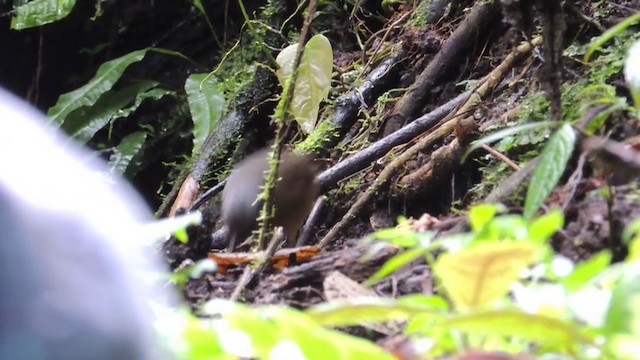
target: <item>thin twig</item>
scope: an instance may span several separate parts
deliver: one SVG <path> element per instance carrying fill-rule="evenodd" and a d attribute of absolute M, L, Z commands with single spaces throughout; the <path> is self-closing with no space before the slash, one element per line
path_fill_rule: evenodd
<path fill-rule="evenodd" d="M 514 162 L 506 156 L 500 152 L 485 144 L 482 144 L 481 147 L 486 151 L 498 159 L 505 163 L 514 170 L 517 171 L 521 168 Z"/>

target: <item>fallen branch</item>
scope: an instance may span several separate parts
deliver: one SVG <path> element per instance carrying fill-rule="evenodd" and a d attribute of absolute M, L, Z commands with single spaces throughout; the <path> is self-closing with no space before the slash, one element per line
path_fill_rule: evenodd
<path fill-rule="evenodd" d="M 452 133 L 456 127 L 460 117 L 464 114 L 470 112 L 471 107 L 481 100 L 481 97 L 490 92 L 504 77 L 507 72 L 515 63 L 519 59 L 525 54 L 530 52 L 533 48 L 533 44 L 538 43 L 542 40 L 538 38 L 530 43 L 526 43 L 519 46 L 515 51 L 508 55 L 502 63 L 482 80 L 476 91 L 469 96 L 465 103 L 456 113 L 451 115 L 435 130 L 425 136 L 410 148 L 401 154 L 383 169 L 378 177 L 364 193 L 360 195 L 356 201 L 344 216 L 323 238 L 319 243 L 319 247 L 324 247 L 346 228 L 357 215 L 363 209 L 373 200 L 374 196 L 387 186 L 391 178 L 398 173 L 401 168 L 407 161 L 434 144 L 436 140 L 440 139 L 447 135 Z M 438 159 L 432 159 L 431 161 L 438 161 Z"/>

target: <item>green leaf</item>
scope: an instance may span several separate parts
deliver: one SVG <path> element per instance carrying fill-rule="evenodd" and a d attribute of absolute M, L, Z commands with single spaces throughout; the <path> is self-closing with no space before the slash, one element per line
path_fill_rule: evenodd
<path fill-rule="evenodd" d="M 182 334 L 182 337 L 186 346 L 175 346 L 174 349 L 179 349 L 183 359 L 217 359 L 221 360 L 230 359 L 234 359 L 234 357 L 225 354 L 221 342 L 221 335 L 212 330 L 212 327 L 208 325 L 208 321 L 199 319 L 189 314 L 185 316 L 186 320 Z M 174 339 L 168 339 L 174 341 Z"/>
<path fill-rule="evenodd" d="M 535 169 L 530 183 L 527 192 L 524 208 L 524 216 L 528 219 L 532 218 L 542 204 L 558 182 L 564 171 L 567 163 L 570 158 L 574 148 L 575 140 L 575 133 L 570 124 L 564 124 L 550 139 L 541 153 L 537 168 Z"/>
<path fill-rule="evenodd" d="M 530 123 L 513 126 L 497 131 L 482 138 L 472 142 L 461 158 L 461 162 L 464 162 L 465 158 L 473 151 L 479 147 L 485 144 L 489 144 L 502 139 L 509 136 L 524 132 L 529 132 L 535 129 L 541 128 L 545 128 L 550 127 L 558 123 L 554 121 L 540 121 L 538 122 Z"/>
<path fill-rule="evenodd" d="M 626 227 L 623 232 L 622 237 L 624 244 L 629 244 L 633 241 L 639 238 L 640 238 L 640 219 L 636 219 L 628 225 Z"/>
<path fill-rule="evenodd" d="M 212 259 L 208 258 L 204 258 L 197 261 L 193 264 L 182 266 L 175 270 L 170 275 L 170 280 L 178 287 L 180 292 L 183 291 L 187 281 L 191 278 L 195 279 L 200 278 L 207 273 L 217 271 L 218 267 L 216 262 Z"/>
<path fill-rule="evenodd" d="M 569 275 L 561 279 L 560 283 L 569 291 L 575 291 L 581 288 L 605 269 L 609 266 L 611 259 L 611 252 L 604 250 L 594 255 L 589 259 L 577 264 Z"/>
<path fill-rule="evenodd" d="M 202 217 L 201 212 L 197 211 L 195 212 L 170 218 L 166 218 L 147 225 L 143 228 L 144 233 L 140 238 L 164 239 L 167 235 L 172 234 L 180 241 L 185 243 L 189 240 L 185 229 L 190 225 L 199 225 L 202 221 Z"/>
<path fill-rule="evenodd" d="M 138 131 L 125 137 L 115 149 L 109 160 L 109 166 L 112 171 L 119 174 L 124 174 L 132 163 L 133 159 L 138 157 L 143 145 L 147 137 L 147 133 L 143 131 Z"/>
<path fill-rule="evenodd" d="M 501 241 L 503 242 L 484 242 L 459 252 L 442 254 L 438 259 L 434 267 L 434 273 L 441 280 L 441 284 L 458 309 L 481 308 L 490 304 L 506 295 L 512 283 L 519 278 L 520 271 L 537 260 L 539 256 L 539 247 L 532 243 L 523 241 L 513 242 Z"/>
<path fill-rule="evenodd" d="M 545 316 L 529 314 L 514 310 L 504 310 L 500 311 L 493 311 L 477 312 L 466 315 L 457 316 L 435 325 L 437 327 L 442 327 L 460 330 L 467 333 L 500 335 L 519 338 L 550 346 L 556 346 L 571 350 L 576 349 L 580 339 L 577 334 L 577 329 L 570 324 L 557 319 Z"/>
<path fill-rule="evenodd" d="M 205 11 L 203 6 L 201 0 L 192 0 L 192 2 L 197 9 L 203 14 L 205 14 Z"/>
<path fill-rule="evenodd" d="M 392 320 L 404 320 L 409 318 L 413 315 L 426 312 L 436 314 L 442 312 L 443 302 L 446 309 L 446 303 L 441 297 L 439 302 L 434 300 L 430 303 L 425 300 L 421 301 L 415 299 L 407 300 L 403 302 L 398 300 L 373 297 L 358 297 L 324 303 L 310 307 L 304 312 L 309 316 L 323 326 L 343 326 L 360 325 L 368 323 L 382 322 Z"/>
<path fill-rule="evenodd" d="M 370 359 L 391 360 L 395 358 L 378 346 L 367 340 L 332 330 L 328 330 L 320 326 L 304 313 L 280 307 L 268 307 L 266 313 L 273 321 L 275 317 L 282 335 L 282 340 L 291 339 L 296 343 L 305 359 L 314 360 L 339 359 Z M 291 356 L 285 352 L 278 355 L 274 354 L 273 358 L 287 359 Z M 267 358 L 264 353 L 260 358 Z"/>
<path fill-rule="evenodd" d="M 634 320 L 639 316 L 635 312 L 637 308 L 638 300 L 640 300 L 640 262 L 624 264 L 625 269 L 620 278 L 615 285 L 613 289 L 610 304 L 605 319 L 604 332 L 609 335 L 623 333 L 632 333 L 638 330 L 634 328 Z"/>
<path fill-rule="evenodd" d="M 320 102 L 327 97 L 330 89 L 333 60 L 331 44 L 325 36 L 320 34 L 312 37 L 306 45 L 298 70 L 291 107 L 291 111 L 302 130 L 308 133 L 312 131 L 317 119 Z M 276 59 L 281 68 L 275 73 L 284 89 L 287 80 L 294 70 L 293 65 L 298 44 L 294 44 L 282 50 Z"/>
<path fill-rule="evenodd" d="M 529 226 L 528 231 L 528 239 L 540 245 L 545 244 L 548 239 L 557 231 L 562 228 L 564 221 L 562 212 L 558 210 L 554 210 L 535 219 Z"/>
<path fill-rule="evenodd" d="M 495 204 L 481 204 L 472 207 L 469 211 L 468 216 L 472 231 L 477 232 L 481 230 L 484 226 L 492 220 L 497 212 L 498 208 Z"/>
<path fill-rule="evenodd" d="M 109 91 L 120 78 L 122 74 L 130 64 L 140 61 L 144 57 L 148 49 L 144 49 L 132 52 L 118 58 L 103 63 L 99 68 L 96 74 L 88 83 L 77 89 L 68 93 L 61 95 L 55 105 L 49 109 L 48 114 L 51 119 L 53 124 L 60 126 L 64 123 L 67 117 L 71 112 L 84 106 L 92 106 L 105 92 Z"/>
<path fill-rule="evenodd" d="M 413 249 L 410 249 L 393 256 L 393 257 L 386 261 L 383 266 L 378 269 L 364 284 L 364 286 L 369 286 L 380 280 L 384 278 L 390 274 L 406 265 L 420 257 L 424 255 L 427 250 L 422 248 L 417 248 Z"/>
<path fill-rule="evenodd" d="M 485 224 L 479 232 L 474 235 L 472 243 L 487 241 L 518 240 L 528 240 L 527 223 L 521 215 L 502 215 Z"/>
<path fill-rule="evenodd" d="M 198 153 L 201 147 L 214 125 L 221 117 L 225 101 L 223 92 L 219 87 L 215 78 L 206 73 L 200 74 L 193 74 L 188 77 L 185 84 L 185 89 L 194 125 L 193 132 L 193 145 L 192 154 Z"/>
<path fill-rule="evenodd" d="M 220 301 L 214 301 L 208 307 L 223 313 L 222 317 L 235 332 L 223 340 L 224 348 L 230 350 L 230 353 L 247 357 L 263 359 L 297 359 L 320 360 L 332 359 L 339 360 L 357 359 L 380 360 L 394 360 L 392 356 L 381 348 L 367 340 L 348 335 L 338 331 L 325 329 L 306 314 L 296 310 L 288 308 L 271 306 L 255 309 L 233 304 L 226 305 Z M 241 341 L 245 337 L 249 338 Z"/>
<path fill-rule="evenodd" d="M 418 233 L 411 229 L 409 225 L 404 222 L 395 227 L 382 229 L 378 230 L 369 236 L 367 239 L 377 239 L 393 245 L 405 248 L 409 248 L 417 246 L 435 236 L 433 233 Z"/>
<path fill-rule="evenodd" d="M 609 29 L 603 34 L 592 41 L 584 55 L 584 62 L 588 63 L 591 56 L 595 51 L 600 49 L 606 42 L 615 37 L 628 28 L 634 25 L 635 23 L 640 22 L 640 12 L 630 16 Z"/>
<path fill-rule="evenodd" d="M 67 16 L 75 6 L 76 0 L 33 0 L 23 5 L 19 6 L 14 9 L 14 16 L 11 21 L 11 29 L 17 30 L 21 30 L 54 22 Z"/>
<path fill-rule="evenodd" d="M 630 331 L 617 332 L 609 336 L 608 347 L 613 356 L 609 357 L 618 360 L 637 360 L 639 351 L 638 344 L 640 344 L 640 296 L 637 292 L 627 297 L 627 309 L 626 313 L 631 317 L 626 320 Z"/>
<path fill-rule="evenodd" d="M 626 227 L 622 235 L 624 244 L 628 244 L 628 255 L 625 261 L 628 262 L 635 261 L 640 259 L 640 219 L 636 219 L 631 224 Z"/>
<path fill-rule="evenodd" d="M 403 296 L 397 299 L 397 302 L 402 305 L 407 306 L 414 308 L 419 308 L 428 309 L 445 312 L 445 311 L 449 311 L 449 304 L 442 296 L 436 295 L 432 295 L 412 294 Z"/>
<path fill-rule="evenodd" d="M 66 118 L 61 128 L 75 140 L 80 143 L 86 143 L 100 130 L 116 119 L 126 117 L 140 106 L 143 100 L 150 98 L 157 100 L 171 91 L 156 88 L 157 83 L 150 81 L 137 81 L 119 90 L 111 90 L 101 95 L 97 101 L 91 106 L 83 106 L 70 113 Z"/>

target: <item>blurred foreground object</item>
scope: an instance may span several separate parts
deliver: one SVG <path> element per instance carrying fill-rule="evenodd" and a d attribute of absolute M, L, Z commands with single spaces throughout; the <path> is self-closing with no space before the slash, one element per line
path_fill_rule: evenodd
<path fill-rule="evenodd" d="M 148 278 L 163 271 L 159 261 L 146 245 L 152 240 L 143 238 L 142 224 L 151 220 L 151 214 L 137 194 L 118 177 L 112 185 L 107 180 L 107 167 L 88 152 L 83 151 L 57 130 L 47 125 L 47 118 L 0 88 L 0 359 L 91 359 L 96 360 L 119 359 L 164 359 L 168 357 L 158 345 L 150 305 L 151 299 L 161 302 L 170 300 L 166 292 Z"/>

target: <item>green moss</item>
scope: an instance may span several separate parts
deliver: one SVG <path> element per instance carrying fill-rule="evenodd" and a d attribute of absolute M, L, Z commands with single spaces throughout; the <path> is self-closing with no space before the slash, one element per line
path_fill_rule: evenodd
<path fill-rule="evenodd" d="M 363 182 L 363 177 L 361 176 L 352 176 L 352 177 L 342 183 L 341 186 L 340 191 L 345 194 L 352 194 L 362 186 Z"/>
<path fill-rule="evenodd" d="M 414 9 L 409 20 L 408 20 L 407 24 L 412 27 L 423 27 L 427 25 L 428 12 L 429 10 L 427 5 L 428 1 L 420 1 L 418 5 Z"/>
<path fill-rule="evenodd" d="M 226 57 L 221 58 L 222 62 L 217 70 L 215 75 L 220 81 L 226 98 L 230 99 L 248 84 L 254 76 L 256 66 L 270 66 L 264 63 L 265 56 L 263 48 L 265 40 L 274 30 L 266 22 L 253 20 L 251 28 L 253 31 L 245 24 L 241 36 L 240 42 L 235 46 L 237 42 L 229 43 L 226 52 Z M 259 16 L 263 19 L 272 19 L 280 16 L 284 10 L 280 1 L 274 0 L 269 0 Z"/>
<path fill-rule="evenodd" d="M 338 134 L 336 128 L 328 121 L 321 121 L 316 127 L 312 133 L 303 141 L 296 146 L 297 149 L 301 150 L 306 153 L 313 152 L 318 152 L 326 147 L 323 146 L 331 139 L 337 138 Z"/>
<path fill-rule="evenodd" d="M 587 73 L 589 83 L 596 84 L 604 84 L 620 74 L 622 70 L 627 51 L 634 42 L 640 39 L 640 33 L 636 31 L 627 31 L 615 38 L 598 51 L 596 56 L 592 56 Z M 586 51 L 586 44 L 582 52 Z"/>

